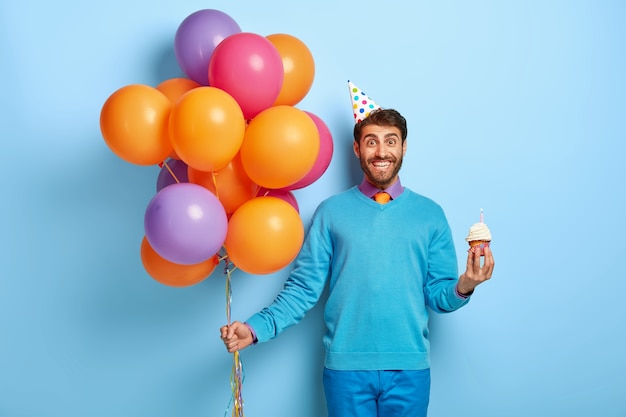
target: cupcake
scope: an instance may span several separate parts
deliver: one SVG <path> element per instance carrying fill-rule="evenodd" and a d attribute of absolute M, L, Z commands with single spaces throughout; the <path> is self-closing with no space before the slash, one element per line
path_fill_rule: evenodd
<path fill-rule="evenodd" d="M 466 239 L 470 247 L 470 251 L 474 253 L 478 250 L 482 256 L 484 247 L 488 247 L 492 238 L 490 231 L 486 224 L 482 222 L 476 223 L 471 226 L 468 235 Z"/>

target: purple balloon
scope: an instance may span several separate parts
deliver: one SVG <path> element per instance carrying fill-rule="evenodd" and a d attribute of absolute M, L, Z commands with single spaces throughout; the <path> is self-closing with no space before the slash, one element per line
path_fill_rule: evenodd
<path fill-rule="evenodd" d="M 227 230 L 227 216 L 224 208 L 215 195 L 202 186 L 191 183 L 177 183 L 164 188 L 156 194 L 148 204 L 145 214 L 144 223 L 145 235 L 151 247 L 163 258 L 177 264 L 189 265 L 200 263 L 214 256 L 220 249 L 225 241 Z"/>
<path fill-rule="evenodd" d="M 169 159 L 160 170 L 157 180 L 156 186 L 157 192 L 169 185 L 174 184 L 178 182 L 183 183 L 189 182 L 188 177 L 188 165 L 181 160 L 173 159 Z"/>
<path fill-rule="evenodd" d="M 209 85 L 208 74 L 208 65 L 214 50 L 219 43 L 230 35 L 241 32 L 240 26 L 227 14 L 218 10 L 210 9 L 204 9 L 193 13 L 183 20 L 176 33 L 174 46 L 176 58 L 180 67 L 189 78 L 203 85 Z"/>

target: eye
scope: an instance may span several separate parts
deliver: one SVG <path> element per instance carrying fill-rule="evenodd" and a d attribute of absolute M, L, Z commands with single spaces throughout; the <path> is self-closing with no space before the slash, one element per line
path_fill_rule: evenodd
<path fill-rule="evenodd" d="M 398 141 L 397 138 L 390 138 L 387 140 L 387 144 L 390 146 L 394 146 L 396 145 Z"/>

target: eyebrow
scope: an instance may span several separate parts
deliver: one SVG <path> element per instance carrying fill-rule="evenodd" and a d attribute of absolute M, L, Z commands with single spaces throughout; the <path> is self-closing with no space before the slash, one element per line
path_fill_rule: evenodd
<path fill-rule="evenodd" d="M 385 133 L 384 138 L 387 138 L 392 137 L 399 138 L 399 135 L 393 132 L 390 133 L 386 134 Z M 369 133 L 364 136 L 363 139 L 367 139 L 371 137 L 374 138 L 378 138 L 378 135 L 372 134 L 374 133 Z"/>

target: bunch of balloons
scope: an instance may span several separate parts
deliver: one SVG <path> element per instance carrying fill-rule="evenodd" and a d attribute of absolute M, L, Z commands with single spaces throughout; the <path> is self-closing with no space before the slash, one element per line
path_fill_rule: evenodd
<path fill-rule="evenodd" d="M 181 23 L 176 32 L 174 48 L 178 64 L 187 77 L 167 79 L 155 87 L 142 84 L 125 85 L 108 97 L 101 110 L 100 127 L 105 142 L 118 157 L 134 165 L 160 165 L 155 194 L 147 206 L 144 219 L 145 235 L 141 244 L 141 258 L 145 269 L 152 278 L 169 286 L 188 286 L 200 282 L 210 275 L 222 259 L 226 259 L 239 269 L 252 274 L 267 274 L 280 270 L 293 260 L 301 248 L 304 232 L 297 202 L 292 191 L 312 184 L 327 170 L 333 154 L 333 140 L 327 125 L 315 114 L 295 107 L 312 87 L 315 70 L 314 60 L 307 46 L 296 37 L 286 34 L 261 35 L 243 31 L 227 13 L 212 9 L 204 9 L 191 14 Z"/>

